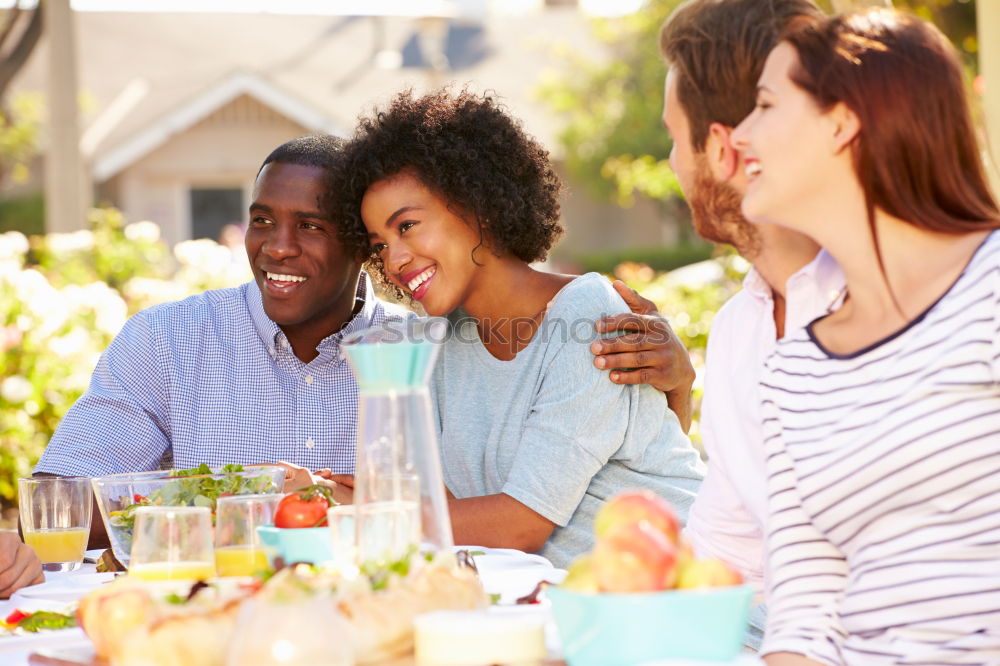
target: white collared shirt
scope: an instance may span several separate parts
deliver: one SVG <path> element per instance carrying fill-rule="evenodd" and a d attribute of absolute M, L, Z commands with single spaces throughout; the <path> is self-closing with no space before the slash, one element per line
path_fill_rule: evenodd
<path fill-rule="evenodd" d="M 715 317 L 708 342 L 704 397 L 701 414 L 702 441 L 708 457 L 708 473 L 690 513 L 685 533 L 699 556 L 720 558 L 737 567 L 759 595 L 764 587 L 764 537 L 768 511 L 767 482 L 762 441 L 759 383 L 765 361 L 775 347 L 777 334 L 773 318 L 774 301 L 771 288 L 754 268 L 743 281 L 744 289 L 728 301 Z M 821 250 L 813 260 L 790 277 L 786 285 L 785 334 L 789 334 L 830 311 L 843 297 L 845 281 L 841 268 L 827 252 Z"/>

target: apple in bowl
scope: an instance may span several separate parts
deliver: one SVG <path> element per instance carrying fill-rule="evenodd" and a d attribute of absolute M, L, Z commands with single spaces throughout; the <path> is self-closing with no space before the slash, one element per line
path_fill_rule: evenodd
<path fill-rule="evenodd" d="M 595 517 L 595 547 L 572 563 L 563 584 L 546 590 L 563 645 L 564 655 L 570 666 L 619 666 L 663 659 L 700 659 L 726 661 L 736 657 L 742 648 L 752 590 L 733 567 L 718 559 L 698 559 L 680 532 L 680 522 L 669 503 L 647 490 L 625 491 L 608 500 Z"/>

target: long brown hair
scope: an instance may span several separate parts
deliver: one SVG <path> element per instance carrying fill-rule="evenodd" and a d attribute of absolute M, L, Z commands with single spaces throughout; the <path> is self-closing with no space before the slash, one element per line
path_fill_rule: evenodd
<path fill-rule="evenodd" d="M 852 146 L 854 169 L 865 194 L 869 225 L 883 275 L 884 267 L 873 217 L 876 208 L 919 228 L 937 232 L 961 234 L 1000 228 L 1000 211 L 988 185 L 975 136 L 958 57 L 946 37 L 931 24 L 904 13 L 886 9 L 874 9 L 797 26 L 782 37 L 798 52 L 799 64 L 792 70 L 791 81 L 811 95 L 824 112 L 842 101 L 859 119 L 861 129 Z"/>

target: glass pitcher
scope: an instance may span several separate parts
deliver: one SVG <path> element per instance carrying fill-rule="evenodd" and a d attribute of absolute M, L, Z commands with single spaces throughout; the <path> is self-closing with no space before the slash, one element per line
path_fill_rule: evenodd
<path fill-rule="evenodd" d="M 415 549 L 424 552 L 451 550 L 453 542 L 436 432 L 435 415 L 429 396 L 428 384 L 436 356 L 448 330 L 447 320 L 438 318 L 406 321 L 358 332 L 345 338 L 343 347 L 359 385 L 358 427 L 354 495 L 357 562 L 385 564 L 402 558 Z"/>

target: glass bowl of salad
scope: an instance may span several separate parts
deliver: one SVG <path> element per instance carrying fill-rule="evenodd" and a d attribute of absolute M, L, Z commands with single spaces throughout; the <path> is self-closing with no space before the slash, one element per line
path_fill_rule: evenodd
<path fill-rule="evenodd" d="M 277 465 L 259 465 L 244 467 L 240 465 L 226 465 L 215 469 L 203 464 L 197 468 L 185 470 L 166 470 L 112 475 L 91 479 L 95 497 L 115 557 L 127 567 L 129 563 L 136 509 L 143 506 L 207 506 L 214 512 L 217 499 L 224 496 L 275 493 L 283 491 L 286 469 Z"/>

